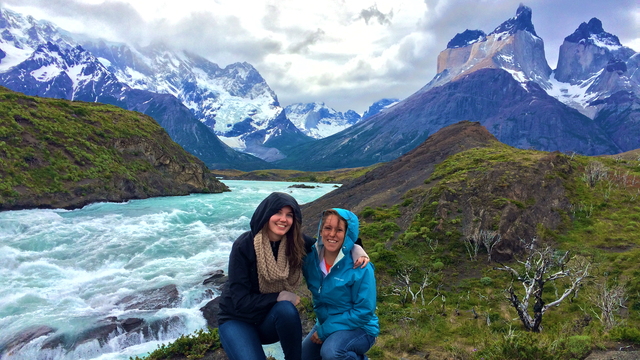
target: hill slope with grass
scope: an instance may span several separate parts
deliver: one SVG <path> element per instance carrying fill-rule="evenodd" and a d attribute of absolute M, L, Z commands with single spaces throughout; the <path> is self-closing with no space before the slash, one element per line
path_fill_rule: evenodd
<path fill-rule="evenodd" d="M 378 283 L 378 314 L 381 320 L 381 336 L 369 354 L 372 359 L 555 359 L 584 358 L 594 350 L 608 348 L 638 350 L 640 343 L 640 273 L 635 265 L 640 261 L 640 162 L 632 151 L 628 156 L 591 157 L 517 149 L 499 142 L 477 123 L 461 122 L 442 129 L 417 148 L 396 160 L 384 164 L 304 207 L 305 231 L 315 234 L 320 210 L 331 207 L 344 207 L 354 210 L 361 219 L 361 238 L 376 267 Z M 547 248 L 551 249 L 547 277 L 570 268 L 568 275 L 548 282 L 541 292 L 540 303 L 524 291 L 533 281 L 525 266 L 527 255 L 540 253 Z M 527 331 L 509 297 L 511 289 L 518 300 L 529 299 L 524 312 L 535 317 L 536 307 L 551 303 L 571 288 L 576 274 L 588 273 L 565 300 L 543 313 L 540 332 Z M 498 269 L 513 269 L 519 276 Z M 568 263 L 558 261 L 565 253 Z M 528 265 L 535 269 L 535 260 Z"/>
<path fill-rule="evenodd" d="M 57 99 L 48 99 L 28 96 L 0 87 L 0 210 L 9 210 L 33 208 L 77 208 L 93 202 L 104 201 L 120 201 L 158 196 L 184 195 L 193 193 L 229 191 L 227 187 L 212 175 L 202 161 L 185 151 L 169 137 L 164 129 L 152 118 L 137 112 L 127 111 L 114 106 Z"/>

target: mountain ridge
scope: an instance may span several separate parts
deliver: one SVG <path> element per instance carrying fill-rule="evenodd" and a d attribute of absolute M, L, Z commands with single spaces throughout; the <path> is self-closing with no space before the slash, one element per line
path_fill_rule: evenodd
<path fill-rule="evenodd" d="M 37 22 L 31 18 L 23 18 L 17 14 L 1 8 L 1 23 L 10 26 L 4 30 L 4 39 L 0 43 L 11 55 L 0 61 L 0 84 L 29 95 L 112 104 L 129 110 L 148 111 L 168 132 L 179 144 L 214 168 L 235 168 L 249 170 L 269 167 L 267 163 L 250 155 L 234 151 L 218 139 L 212 131 L 198 121 L 193 115 L 178 99 L 172 100 L 160 94 L 133 89 L 123 83 L 94 56 L 67 36 L 62 34 L 49 22 Z M 144 103 L 138 104 L 133 100 L 143 98 Z"/>
<path fill-rule="evenodd" d="M 596 73 L 588 69 L 578 71 L 579 75 L 590 79 L 588 83 L 574 85 L 559 82 L 546 62 L 542 40 L 536 35 L 531 20 L 531 9 L 521 4 L 515 17 L 504 22 L 488 35 L 481 31 L 468 30 L 455 36 L 448 48 L 442 51 L 438 57 L 438 73 L 428 84 L 383 113 L 331 136 L 300 147 L 291 157 L 275 162 L 276 166 L 291 169 L 304 158 L 313 160 L 304 164 L 302 170 L 326 170 L 333 168 L 365 166 L 378 162 L 385 162 L 405 153 L 442 127 L 464 120 L 479 121 L 502 142 L 512 146 L 550 151 L 574 152 L 587 155 L 615 154 L 640 147 L 640 137 L 636 137 L 640 106 L 636 95 L 640 89 L 640 72 L 635 71 L 640 57 L 636 54 L 629 56 L 629 49 L 622 47 L 617 53 L 591 44 L 578 44 L 589 51 L 573 52 L 561 47 L 559 64 L 568 58 L 575 63 L 584 62 L 580 54 L 603 53 L 603 60 L 595 63 L 605 66 Z M 627 56 L 622 64 L 608 62 L 617 54 Z"/>

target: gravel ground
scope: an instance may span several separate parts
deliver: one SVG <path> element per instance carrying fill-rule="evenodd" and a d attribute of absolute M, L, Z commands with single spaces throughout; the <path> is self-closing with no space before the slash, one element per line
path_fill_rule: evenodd
<path fill-rule="evenodd" d="M 640 351 L 594 351 L 584 360 L 633 360 L 640 359 Z"/>

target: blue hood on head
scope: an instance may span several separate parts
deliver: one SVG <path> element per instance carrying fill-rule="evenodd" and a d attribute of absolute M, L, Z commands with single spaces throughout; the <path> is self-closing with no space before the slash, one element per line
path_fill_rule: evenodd
<path fill-rule="evenodd" d="M 331 209 L 337 211 L 340 216 L 347 222 L 347 230 L 342 248 L 342 253 L 346 255 L 350 253 L 359 235 L 359 221 L 357 216 L 351 211 L 339 208 Z M 316 244 L 319 250 L 324 247 L 321 236 L 322 216 L 319 224 L 317 236 L 318 240 Z"/>

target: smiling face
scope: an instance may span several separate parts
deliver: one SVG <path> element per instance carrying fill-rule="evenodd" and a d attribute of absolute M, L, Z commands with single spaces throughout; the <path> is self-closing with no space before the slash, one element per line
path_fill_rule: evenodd
<path fill-rule="evenodd" d="M 267 231 L 268 236 L 271 241 L 278 241 L 288 232 L 292 225 L 294 220 L 294 215 L 293 210 L 291 206 L 285 206 L 279 210 L 276 214 L 272 215 L 268 222 Z"/>
<path fill-rule="evenodd" d="M 331 254 L 337 255 L 343 245 L 346 233 L 346 222 L 342 219 L 337 216 L 332 214 L 327 217 L 324 222 L 321 229 L 321 235 L 325 251 Z"/>

